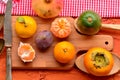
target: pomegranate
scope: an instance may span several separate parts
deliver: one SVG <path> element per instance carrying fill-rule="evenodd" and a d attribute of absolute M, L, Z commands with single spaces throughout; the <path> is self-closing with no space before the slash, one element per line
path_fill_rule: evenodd
<path fill-rule="evenodd" d="M 32 0 L 32 8 L 33 10 L 39 17 L 44 18 L 52 18 L 58 16 L 61 11 L 63 7 L 63 0 Z"/>

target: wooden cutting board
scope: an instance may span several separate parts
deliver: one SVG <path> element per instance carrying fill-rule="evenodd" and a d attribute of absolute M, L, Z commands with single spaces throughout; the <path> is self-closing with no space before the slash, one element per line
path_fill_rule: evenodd
<path fill-rule="evenodd" d="M 67 70 L 73 67 L 74 65 L 74 63 L 75 59 L 68 63 L 69 64 L 64 64 L 64 65 L 57 62 L 54 58 L 53 53 L 53 49 L 56 44 L 57 43 L 61 41 L 68 41 L 72 43 L 73 43 L 76 48 L 76 53 L 80 50 L 87 50 L 92 47 L 102 47 L 107 49 L 108 50 L 112 50 L 113 48 L 113 38 L 111 36 L 107 35 L 101 35 L 87 36 L 79 34 L 74 27 L 74 19 L 70 17 L 66 17 L 71 23 L 72 31 L 71 35 L 68 38 L 64 39 L 59 39 L 55 37 L 54 36 L 54 41 L 50 48 L 49 48 L 45 51 L 44 52 L 39 50 L 36 46 L 35 41 L 35 37 L 38 32 L 44 30 L 49 30 L 51 25 L 51 22 L 55 19 L 42 19 L 38 17 L 33 17 L 36 21 L 38 25 L 37 31 L 35 35 L 32 37 L 28 39 L 22 39 L 17 36 L 14 29 L 16 18 L 19 16 L 13 16 L 12 19 L 12 35 L 13 33 L 12 40 L 12 68 L 15 69 L 52 69 L 63 70 Z M 32 45 L 35 50 L 36 54 L 36 56 L 33 62 L 29 63 L 25 63 L 21 61 L 22 60 L 18 57 L 17 53 L 18 47 L 20 42 L 29 43 Z"/>

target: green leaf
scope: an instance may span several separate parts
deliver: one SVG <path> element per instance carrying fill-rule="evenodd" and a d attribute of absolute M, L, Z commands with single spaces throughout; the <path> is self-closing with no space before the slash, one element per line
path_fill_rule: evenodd
<path fill-rule="evenodd" d="M 21 23 L 25 23 L 25 19 L 23 17 L 19 17 L 18 16 L 17 21 Z"/>

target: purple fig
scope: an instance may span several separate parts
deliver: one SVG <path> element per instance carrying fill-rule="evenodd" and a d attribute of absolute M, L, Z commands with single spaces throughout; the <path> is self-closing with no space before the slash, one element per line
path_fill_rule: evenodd
<path fill-rule="evenodd" d="M 47 30 L 42 30 L 44 31 L 39 32 L 36 37 L 35 41 L 37 46 L 39 49 L 43 49 L 43 50 L 49 47 L 50 47 L 53 42 L 53 36 L 51 32 Z"/>

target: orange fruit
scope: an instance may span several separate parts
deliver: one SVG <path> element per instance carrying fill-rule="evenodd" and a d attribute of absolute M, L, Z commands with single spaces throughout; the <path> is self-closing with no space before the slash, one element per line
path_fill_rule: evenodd
<path fill-rule="evenodd" d="M 57 18 L 52 22 L 51 27 L 50 29 L 54 36 L 58 37 L 59 38 L 65 38 L 69 36 L 71 32 L 71 26 L 69 21 L 65 18 Z"/>
<path fill-rule="evenodd" d="M 35 21 L 32 17 L 28 16 L 20 16 L 16 19 L 15 30 L 16 32 L 19 37 L 24 38 L 28 38 L 33 36 L 37 29 L 37 25 Z"/>
<path fill-rule="evenodd" d="M 35 57 L 35 52 L 31 45 L 28 43 L 24 43 L 20 42 L 20 44 L 18 48 L 18 55 L 21 59 L 23 62 L 32 62 Z"/>
<path fill-rule="evenodd" d="M 54 56 L 57 61 L 61 63 L 67 63 L 74 59 L 76 54 L 75 48 L 73 44 L 67 41 L 64 41 L 57 43 L 54 48 Z"/>

